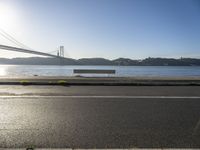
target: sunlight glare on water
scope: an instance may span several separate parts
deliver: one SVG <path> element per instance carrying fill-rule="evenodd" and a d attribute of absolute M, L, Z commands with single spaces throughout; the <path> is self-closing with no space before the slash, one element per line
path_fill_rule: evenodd
<path fill-rule="evenodd" d="M 96 74 L 84 75 L 85 76 L 103 76 L 110 77 L 114 76 L 119 77 L 147 77 L 145 76 L 153 77 L 151 76 L 158 77 L 164 77 L 168 76 L 185 77 L 189 76 L 196 77 L 200 77 L 200 66 L 72 66 L 68 65 L 64 66 L 42 65 L 0 65 L 0 76 L 3 77 L 11 77 L 32 76 L 75 76 L 78 74 L 74 74 L 73 71 L 75 69 L 109 69 L 116 70 L 116 74 L 112 75 L 94 75 Z"/>
<path fill-rule="evenodd" d="M 0 76 L 5 76 L 6 74 L 6 68 L 4 66 L 0 66 Z"/>

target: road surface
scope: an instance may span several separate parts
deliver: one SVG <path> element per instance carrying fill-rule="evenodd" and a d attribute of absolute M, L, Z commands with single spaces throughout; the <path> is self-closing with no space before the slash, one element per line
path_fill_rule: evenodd
<path fill-rule="evenodd" d="M 130 148 L 135 148 L 133 147 L 146 148 L 200 148 L 200 86 L 138 86 L 70 86 L 66 87 L 62 86 L 0 86 L 0 147 L 21 148 L 32 146 L 39 148 Z"/>

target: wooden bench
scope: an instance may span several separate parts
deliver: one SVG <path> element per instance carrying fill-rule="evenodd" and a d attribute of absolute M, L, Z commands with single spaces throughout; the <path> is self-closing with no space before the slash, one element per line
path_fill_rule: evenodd
<path fill-rule="evenodd" d="M 114 70 L 108 70 L 102 69 L 104 70 L 100 69 L 74 69 L 73 72 L 75 74 L 114 74 L 117 72 Z"/>

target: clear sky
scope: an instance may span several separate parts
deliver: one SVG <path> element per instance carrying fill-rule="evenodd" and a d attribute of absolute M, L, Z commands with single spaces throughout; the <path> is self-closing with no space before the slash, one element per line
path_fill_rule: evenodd
<path fill-rule="evenodd" d="M 123 57 L 135 59 L 140 59 L 148 57 L 193 57 L 200 58 L 200 0 L 0 0 L 0 28 L 8 33 L 24 44 L 38 51 L 48 52 L 56 50 L 61 45 L 65 46 L 66 55 L 73 58 L 94 57 L 102 57 L 110 59 L 114 59 L 119 57 Z M 4 52 L 0 49 L 0 57 L 15 57 L 32 56 L 19 53 Z M 0 36 L 0 44 L 14 45 Z"/>

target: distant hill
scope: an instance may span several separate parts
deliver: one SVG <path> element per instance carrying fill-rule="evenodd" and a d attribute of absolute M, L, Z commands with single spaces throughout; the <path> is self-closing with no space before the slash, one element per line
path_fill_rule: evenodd
<path fill-rule="evenodd" d="M 177 59 L 169 58 L 147 58 L 141 61 L 141 65 L 150 66 L 200 66 L 200 59 L 186 58 Z"/>
<path fill-rule="evenodd" d="M 0 58 L 0 64 L 20 65 L 109 65 L 118 66 L 116 65 L 125 66 L 200 66 L 200 59 L 188 58 L 182 58 L 178 59 L 170 58 L 148 58 L 141 60 L 134 60 L 127 58 L 119 58 L 114 60 L 110 60 L 102 58 L 87 58 L 77 59 L 79 60 L 69 58 L 63 59 L 44 57 L 31 57 L 27 58 L 11 58 L 13 59 Z"/>
<path fill-rule="evenodd" d="M 112 61 L 115 65 L 128 66 L 135 66 L 140 65 L 140 61 L 136 60 L 134 60 L 126 58 L 119 58 L 117 59 L 116 59 Z"/>
<path fill-rule="evenodd" d="M 26 58 L 14 58 L 10 59 L 0 58 L 0 64 L 4 64 L 21 65 L 58 65 L 62 64 L 71 65 L 78 65 L 78 64 L 77 60 L 68 58 L 66 59 L 61 60 L 56 58 L 44 57 L 30 57 Z"/>
<path fill-rule="evenodd" d="M 81 58 L 83 59 L 79 59 L 77 60 L 80 65 L 115 65 L 115 63 L 114 62 L 107 59 L 101 58 Z"/>

